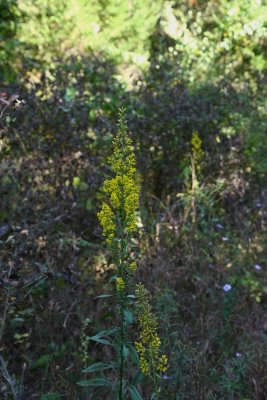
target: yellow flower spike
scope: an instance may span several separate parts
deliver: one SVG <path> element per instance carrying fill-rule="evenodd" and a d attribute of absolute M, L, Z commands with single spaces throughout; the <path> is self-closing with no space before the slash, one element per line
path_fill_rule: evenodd
<path fill-rule="evenodd" d="M 118 292 L 123 292 L 125 288 L 125 283 L 123 279 L 124 278 L 118 277 L 116 281 L 116 288 Z"/>
<path fill-rule="evenodd" d="M 136 342 L 135 346 L 140 358 L 140 369 L 142 373 L 150 378 L 159 385 L 159 373 L 164 373 L 167 369 L 167 359 L 166 355 L 160 355 L 160 349 L 161 341 L 157 333 L 157 322 L 149 303 L 149 293 L 141 283 L 136 286 L 135 294 L 137 299 L 137 316 L 141 330 L 140 335 L 140 341 Z"/>
<path fill-rule="evenodd" d="M 137 263 L 135 262 L 133 262 L 129 264 L 129 269 L 131 273 L 135 273 L 137 269 Z"/>
<path fill-rule="evenodd" d="M 101 224 L 103 229 L 103 234 L 107 239 L 108 242 L 112 242 L 113 234 L 115 230 L 114 220 L 120 221 L 119 226 L 125 230 L 120 234 L 132 233 L 137 229 L 136 220 L 136 212 L 139 206 L 139 194 L 140 188 L 136 178 L 135 156 L 132 150 L 132 141 L 128 136 L 126 130 L 126 123 L 123 112 L 122 110 L 119 116 L 118 133 L 113 141 L 113 155 L 108 159 L 112 170 L 115 175 L 115 178 L 107 179 L 104 183 L 104 192 L 108 195 L 109 205 L 103 205 L 102 210 L 98 215 Z"/>
<path fill-rule="evenodd" d="M 137 342 L 135 342 L 135 346 L 138 352 L 141 356 L 143 356 L 145 352 L 145 350 L 142 344 L 143 343 Z"/>
<path fill-rule="evenodd" d="M 114 215 L 114 214 L 110 207 L 105 203 L 103 203 L 101 211 L 98 213 L 98 217 L 101 224 L 103 228 L 103 234 L 107 239 L 107 241 L 111 240 L 114 235 L 115 230 Z"/>
<path fill-rule="evenodd" d="M 149 365 L 147 361 L 144 357 L 141 356 L 140 359 L 140 368 L 141 372 L 145 375 L 148 375 L 149 373 Z"/>
<path fill-rule="evenodd" d="M 161 343 L 161 341 L 159 337 L 155 336 L 152 341 L 151 343 L 151 347 L 156 350 L 158 349 Z"/>
<path fill-rule="evenodd" d="M 162 355 L 160 359 L 160 361 L 157 367 L 158 371 L 161 372 L 166 372 L 167 368 L 167 364 L 168 360 L 166 355 Z"/>

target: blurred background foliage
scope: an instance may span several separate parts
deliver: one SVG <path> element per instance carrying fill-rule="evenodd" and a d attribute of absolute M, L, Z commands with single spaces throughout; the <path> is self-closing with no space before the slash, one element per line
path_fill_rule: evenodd
<path fill-rule="evenodd" d="M 94 299 L 102 291 L 110 271 L 109 257 L 102 245 L 101 233 L 96 216 L 103 195 L 99 188 L 110 172 L 106 163 L 115 129 L 118 107 L 126 107 L 130 133 L 135 143 L 139 169 L 143 183 L 138 243 L 141 275 L 155 296 L 155 309 L 162 321 L 162 336 L 170 362 L 170 371 L 163 383 L 164 398 L 205 400 L 214 399 L 264 400 L 267 396 L 266 338 L 267 326 L 266 301 L 266 221 L 267 193 L 266 189 L 267 153 L 266 128 L 267 6 L 265 0 L 182 0 L 178 1 L 152 0 L 1 0 L 0 8 L 0 91 L 8 96 L 18 92 L 26 104 L 17 110 L 3 114 L 0 127 L 0 219 L 0 242 L 2 283 L 1 302 L 8 305 L 8 313 L 1 334 L 1 348 L 23 399 L 43 398 L 104 399 L 102 391 L 89 394 L 76 387 L 83 364 L 80 352 L 81 332 L 95 333 L 94 327 L 111 318 L 109 305 Z M 88 363 L 98 360 L 100 350 L 89 343 Z M 1 396 L 9 400 L 9 389 L 3 382 Z M 222 288 L 229 283 L 233 289 L 226 293 Z M 144 383 L 142 387 L 144 399 L 148 389 Z M 84 318 L 92 321 L 83 329 Z"/>

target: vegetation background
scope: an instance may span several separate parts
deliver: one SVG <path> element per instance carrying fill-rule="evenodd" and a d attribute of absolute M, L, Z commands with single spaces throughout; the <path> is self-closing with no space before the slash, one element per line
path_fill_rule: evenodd
<path fill-rule="evenodd" d="M 113 302 L 95 298 L 106 290 L 113 266 L 102 239 L 97 215 L 103 198 L 102 183 L 111 173 L 107 165 L 119 107 L 126 107 L 130 135 L 134 142 L 138 168 L 142 182 L 141 211 L 138 217 L 139 232 L 136 242 L 138 248 L 139 274 L 152 294 L 153 308 L 160 323 L 160 334 L 164 350 L 169 360 L 168 372 L 162 378 L 162 399 L 219 400 L 265 400 L 267 396 L 267 253 L 266 249 L 267 197 L 266 85 L 267 79 L 267 5 L 265 0 L 119 0 L 0 0 L 0 83 L 1 99 L 19 93 L 25 105 L 1 112 L 0 139 L 0 225 L 1 317 L 0 340 L 1 364 L 0 399 L 13 399 L 5 367 L 20 399 L 56 400 L 61 399 L 110 399 L 109 394 L 102 389 L 81 388 L 77 384 L 85 367 L 102 358 L 108 360 L 113 356 L 86 338 L 112 323 Z M 140 383 L 140 391 L 146 400 L 151 387 L 145 380 Z M 137 327 L 133 321 L 133 335 Z"/>

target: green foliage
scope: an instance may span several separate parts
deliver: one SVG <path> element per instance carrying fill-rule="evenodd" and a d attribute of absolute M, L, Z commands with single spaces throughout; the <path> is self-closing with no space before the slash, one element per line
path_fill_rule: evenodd
<path fill-rule="evenodd" d="M 207 1 L 198 7 L 190 7 L 189 3 L 183 1 L 165 2 L 161 26 L 164 33 L 173 39 L 173 45 L 167 49 L 169 55 L 176 63 L 181 60 L 178 71 L 186 76 L 192 84 L 197 85 L 206 80 L 208 75 L 210 82 L 225 79 L 233 80 L 235 84 L 244 84 L 244 79 L 249 81 L 266 70 L 266 59 L 262 56 L 266 50 L 266 22 L 265 17 L 267 9 L 266 4 L 262 1 L 255 2 L 250 0 L 237 0 L 229 2 L 221 0 L 217 2 Z"/>
<path fill-rule="evenodd" d="M 141 66 L 148 61 L 149 37 L 153 31 L 161 12 L 162 0 L 143 2 L 139 0 L 135 0 L 131 2 L 119 2 L 115 0 L 98 1 L 94 0 L 79 0 L 74 2 L 69 0 L 60 1 L 56 0 L 37 1 L 33 4 L 30 0 L 21 3 L 20 8 L 26 16 L 26 22 L 20 26 L 20 34 L 22 42 L 35 49 L 37 58 L 48 64 L 55 57 L 76 54 L 89 49 L 101 53 L 108 54 L 118 62 L 133 63 Z"/>
<path fill-rule="evenodd" d="M 0 4 L 0 14 L 1 18 L 0 23 L 0 82 L 6 82 L 8 83 L 14 79 L 13 69 L 14 67 L 14 63 L 16 63 L 15 50 L 18 44 L 17 39 L 16 41 L 17 25 L 20 14 L 18 13 L 17 0 L 2 0 Z"/>

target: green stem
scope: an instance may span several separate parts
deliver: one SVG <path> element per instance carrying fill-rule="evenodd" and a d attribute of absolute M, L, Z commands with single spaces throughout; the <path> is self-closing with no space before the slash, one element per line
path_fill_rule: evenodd
<path fill-rule="evenodd" d="M 120 334 L 120 362 L 119 381 L 119 400 L 123 400 L 123 376 L 124 364 L 124 360 L 123 351 L 125 334 L 124 321 L 124 301 L 121 297 L 120 302 L 121 300 L 120 309 L 120 316 L 121 322 L 120 320 L 121 325 Z"/>
<path fill-rule="evenodd" d="M 123 352 L 125 336 L 124 312 L 124 293 L 121 293 L 119 298 L 120 304 L 120 350 L 119 355 L 120 359 L 119 380 L 119 400 L 123 400 L 123 383 L 124 363 L 124 359 Z M 120 258 L 119 262 L 120 266 L 120 273 L 124 279 L 124 266 L 125 254 L 127 243 L 125 239 L 125 225 L 124 218 L 121 218 L 121 230 L 120 234 L 121 238 L 120 249 Z"/>

